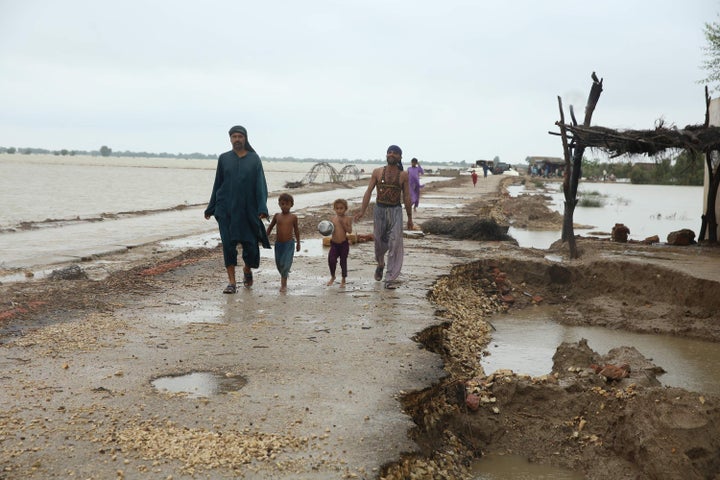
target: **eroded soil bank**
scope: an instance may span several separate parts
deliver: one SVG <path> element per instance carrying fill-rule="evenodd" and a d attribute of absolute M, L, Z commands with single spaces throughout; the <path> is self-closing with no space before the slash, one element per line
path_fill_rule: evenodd
<path fill-rule="evenodd" d="M 448 377 L 428 390 L 405 396 L 405 406 L 418 424 L 414 436 L 426 449 L 428 459 L 408 458 L 386 470 L 387 478 L 402 478 L 416 467 L 425 472 L 447 469 L 448 458 L 439 453 L 453 448 L 457 478 L 472 478 L 462 466 L 486 453 L 517 454 L 535 462 L 558 466 L 582 473 L 589 479 L 625 478 L 640 479 L 672 478 L 713 479 L 720 471 L 720 399 L 716 396 L 661 386 L 655 376 L 663 370 L 630 346 L 619 346 L 602 357 L 582 342 L 561 345 L 554 356 L 552 374 L 534 378 L 512 371 L 484 372 L 480 364 L 483 347 L 491 337 L 491 329 L 484 319 L 498 310 L 532 308 L 539 303 L 553 305 L 562 322 L 641 332 L 661 333 L 720 341 L 718 282 L 684 273 L 689 264 L 675 268 L 684 255 L 705 255 L 707 261 L 717 265 L 718 249 L 697 247 L 702 251 L 632 245 L 633 255 L 626 254 L 627 247 L 606 242 L 579 240 L 586 255 L 578 261 L 557 263 L 531 253 L 492 256 L 457 267 L 435 284 L 429 296 L 449 322 L 422 332 L 418 338 L 426 347 L 444 356 Z M 609 381 L 589 367 L 593 365 L 630 365 L 629 377 Z M 637 261 L 637 256 L 654 260 Z"/>

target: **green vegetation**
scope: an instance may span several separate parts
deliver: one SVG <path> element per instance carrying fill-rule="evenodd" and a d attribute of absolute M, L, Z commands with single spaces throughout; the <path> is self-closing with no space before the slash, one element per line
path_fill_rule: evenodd
<path fill-rule="evenodd" d="M 703 69 L 708 72 L 708 76 L 698 83 L 720 83 L 720 25 L 716 22 L 705 23 L 704 33 L 707 43 L 703 49 L 706 57 L 702 65 Z"/>
<path fill-rule="evenodd" d="M 604 206 L 604 202 L 600 198 L 594 197 L 581 197 L 579 200 L 577 205 L 581 207 L 599 208 Z"/>
<path fill-rule="evenodd" d="M 683 151 L 673 158 L 669 157 L 656 159 L 652 162 L 637 162 L 633 163 L 629 161 L 600 163 L 597 159 L 590 159 L 583 158 L 582 171 L 585 177 L 598 180 L 612 176 L 616 178 L 629 178 L 632 184 L 690 185 L 696 186 L 703 185 L 704 177 L 704 155 L 700 153 L 694 153 L 687 151 Z"/>
<path fill-rule="evenodd" d="M 596 208 L 603 207 L 605 204 L 604 196 L 598 191 L 592 191 L 588 192 L 580 192 L 579 197 L 578 204 L 576 205 L 583 207 L 594 207 Z"/>

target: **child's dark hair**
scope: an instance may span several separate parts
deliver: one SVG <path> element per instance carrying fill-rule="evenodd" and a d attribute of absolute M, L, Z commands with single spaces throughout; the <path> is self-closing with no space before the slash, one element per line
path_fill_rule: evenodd
<path fill-rule="evenodd" d="M 278 203 L 281 202 L 286 201 L 290 203 L 290 204 L 294 206 L 294 201 L 293 196 L 287 193 L 283 193 L 279 195 L 278 199 Z"/>
<path fill-rule="evenodd" d="M 339 198 L 341 199 L 336 199 L 333 203 L 333 209 L 336 205 L 341 204 L 345 207 L 346 211 L 348 209 L 348 205 L 347 200 Z"/>

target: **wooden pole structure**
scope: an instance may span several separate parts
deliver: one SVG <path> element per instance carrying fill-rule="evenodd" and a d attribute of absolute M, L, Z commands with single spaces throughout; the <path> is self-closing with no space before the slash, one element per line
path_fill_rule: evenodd
<path fill-rule="evenodd" d="M 718 190 L 720 187 L 720 166 L 718 161 L 712 161 L 719 156 L 717 151 L 705 151 L 706 168 L 708 173 L 708 188 L 705 203 L 706 201 L 705 211 L 702 217 L 700 232 L 698 238 L 699 243 L 704 241 L 707 233 L 707 243 L 716 244 L 718 241 L 717 232 L 718 226 L 716 208 L 716 201 Z M 710 122 L 710 108 L 711 100 L 707 85 L 705 91 L 706 108 L 705 127 L 708 127 Z"/>
<path fill-rule="evenodd" d="M 579 254 L 577 250 L 574 233 L 573 220 L 574 210 L 577 203 L 577 193 L 579 181 L 581 177 L 581 172 L 582 160 L 585 148 L 586 146 L 573 140 L 568 147 L 564 136 L 563 139 L 563 146 L 568 152 L 567 157 L 572 151 L 572 163 L 570 166 L 570 171 L 566 168 L 563 188 L 565 200 L 564 205 L 562 240 L 568 242 L 570 251 L 570 258 L 578 258 Z M 583 126 L 590 126 L 592 116 L 602 91 L 602 85 L 603 81 L 596 76 L 594 71 L 591 76 L 593 81 L 586 105 Z M 575 124 L 577 124 L 571 106 L 571 115 Z M 566 156 L 566 165 L 570 164 Z M 565 127 L 561 127 L 562 132 Z"/>

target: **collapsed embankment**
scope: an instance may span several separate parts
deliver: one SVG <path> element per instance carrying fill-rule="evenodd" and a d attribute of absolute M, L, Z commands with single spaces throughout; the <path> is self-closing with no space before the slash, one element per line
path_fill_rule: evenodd
<path fill-rule="evenodd" d="M 517 255 L 489 258 L 455 267 L 450 274 L 437 280 L 429 296 L 446 322 L 418 334 L 416 340 L 445 359 L 446 378 L 430 388 L 404 396 L 404 406 L 417 425 L 412 435 L 426 455 L 411 455 L 385 468 L 380 478 L 442 478 L 437 472 L 451 472 L 455 478 L 470 478 L 469 462 L 489 452 L 518 454 L 534 462 L 555 465 L 583 473 L 587 479 L 624 478 L 713 478 L 720 468 L 720 397 L 661 386 L 654 376 L 661 370 L 631 346 L 621 346 L 602 356 L 590 349 L 585 342 L 560 345 L 554 357 L 552 373 L 538 378 L 508 371 L 484 372 L 479 362 L 492 333 L 486 318 L 503 309 L 531 308 L 536 303 L 550 304 L 556 309 L 558 321 L 632 331 L 664 333 L 719 341 L 718 309 L 717 282 L 687 275 L 669 265 L 665 267 L 594 254 L 576 262 L 556 263 L 538 257 Z M 630 364 L 629 377 L 609 381 L 588 367 L 592 364 Z M 604 250 L 601 241 L 595 251 Z M 426 474 L 414 477 L 407 472 Z"/>

